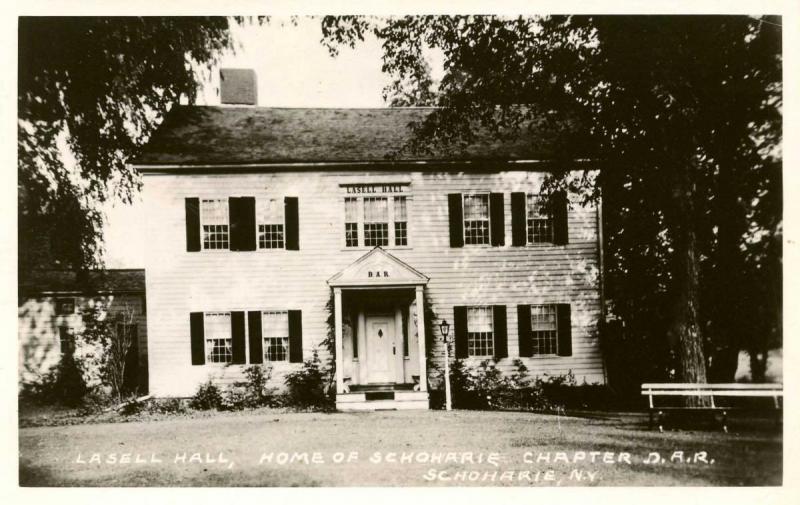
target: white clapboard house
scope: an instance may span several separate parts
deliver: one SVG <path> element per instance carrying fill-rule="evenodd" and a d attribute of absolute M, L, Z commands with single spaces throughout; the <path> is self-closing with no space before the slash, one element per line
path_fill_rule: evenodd
<path fill-rule="evenodd" d="M 337 109 L 257 108 L 253 71 L 222 70 L 222 106 L 179 106 L 172 109 L 132 166 L 142 173 L 147 235 L 146 281 L 150 390 L 154 396 L 190 396 L 208 378 L 223 383 L 241 379 L 243 369 L 250 364 L 270 363 L 275 386 L 317 351 L 324 361 L 330 356 L 323 340 L 334 335 L 337 405 L 341 410 L 374 409 L 378 397 L 382 408 L 428 408 L 428 389 L 439 386 L 444 353 L 440 322 L 450 323 L 454 357 L 473 365 L 492 358 L 500 369 L 511 371 L 520 358 L 534 375 L 573 373 L 578 381 L 605 382 L 596 327 L 601 315 L 601 246 L 598 208 L 563 199 L 548 212 L 538 198 L 548 162 L 537 154 L 537 138 L 521 138 L 513 142 L 479 140 L 460 154 L 398 155 L 410 135 L 407 125 L 431 112 L 424 108 Z M 424 305 L 436 319 L 423 326 Z"/>

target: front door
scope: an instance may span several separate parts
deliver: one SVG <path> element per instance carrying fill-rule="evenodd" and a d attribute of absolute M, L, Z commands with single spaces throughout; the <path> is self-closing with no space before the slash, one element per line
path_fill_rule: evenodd
<path fill-rule="evenodd" d="M 386 317 L 375 317 L 371 316 L 366 318 L 367 374 L 367 382 L 372 383 L 395 382 L 394 365 L 394 354 L 396 350 L 394 335 L 394 318 Z"/>

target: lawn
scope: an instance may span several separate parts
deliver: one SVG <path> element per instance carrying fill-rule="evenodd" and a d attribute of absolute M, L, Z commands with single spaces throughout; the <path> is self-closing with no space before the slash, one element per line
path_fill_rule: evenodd
<path fill-rule="evenodd" d="M 782 436 L 780 430 L 766 420 L 732 423 L 729 435 L 697 422 L 685 430 L 649 431 L 643 415 L 600 415 L 593 417 L 570 417 L 511 412 L 442 411 L 384 412 L 351 414 L 289 413 L 264 410 L 238 415 L 220 414 L 197 418 L 172 418 L 158 421 L 19 428 L 21 486 L 501 486 L 778 485 L 782 484 Z M 662 460 L 654 464 L 651 453 L 658 453 Z"/>

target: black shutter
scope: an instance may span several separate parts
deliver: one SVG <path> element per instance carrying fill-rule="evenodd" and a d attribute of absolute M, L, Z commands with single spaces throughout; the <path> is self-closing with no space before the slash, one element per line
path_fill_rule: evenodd
<path fill-rule="evenodd" d="M 454 248 L 463 247 L 464 243 L 463 236 L 463 216 L 462 199 L 461 194 L 457 193 L 452 194 L 448 194 L 449 225 L 450 237 L 450 247 Z"/>
<path fill-rule="evenodd" d="M 526 193 L 520 192 L 513 192 L 511 195 L 511 213 L 512 235 L 512 246 L 525 246 L 527 243 L 527 228 L 526 199 Z"/>
<path fill-rule="evenodd" d="M 185 198 L 185 215 L 186 237 L 186 250 L 189 252 L 197 252 L 201 250 L 200 227 L 199 198 Z"/>
<path fill-rule="evenodd" d="M 232 364 L 246 364 L 245 324 L 245 319 L 244 312 L 240 311 L 231 312 L 232 353 Z"/>
<path fill-rule="evenodd" d="M 256 250 L 255 215 L 255 197 L 248 197 L 232 198 L 229 199 L 230 222 L 231 226 L 230 243 L 230 249 L 237 251 L 252 251 Z"/>
<path fill-rule="evenodd" d="M 303 358 L 302 319 L 302 314 L 300 310 L 291 310 L 288 312 L 289 332 L 289 361 L 293 363 L 303 363 Z"/>
<path fill-rule="evenodd" d="M 455 342 L 455 358 L 460 359 L 467 358 L 469 354 L 468 349 L 467 324 L 467 308 L 464 306 L 455 306 L 454 309 L 454 329 L 453 327 Z"/>
<path fill-rule="evenodd" d="M 259 364 L 263 362 L 262 332 L 261 321 L 261 311 L 250 311 L 248 314 L 248 328 L 249 344 L 250 364 Z"/>
<path fill-rule="evenodd" d="M 533 357 L 531 325 L 531 309 L 530 305 L 517 305 L 518 325 L 518 333 L 519 353 L 520 357 Z"/>
<path fill-rule="evenodd" d="M 505 244 L 504 235 L 505 230 L 504 207 L 504 193 L 490 193 L 490 210 L 489 208 L 490 215 L 491 241 L 491 246 L 502 246 Z"/>
<path fill-rule="evenodd" d="M 192 365 L 205 365 L 204 326 L 204 316 L 202 312 L 192 312 L 190 315 L 190 330 L 191 352 L 191 359 Z"/>
<path fill-rule="evenodd" d="M 572 356 L 571 321 L 571 309 L 570 304 L 557 304 L 557 321 L 558 343 L 558 356 Z"/>
<path fill-rule="evenodd" d="M 506 305 L 495 305 L 493 308 L 493 321 L 494 343 L 494 358 L 499 359 L 508 357 L 507 340 L 507 322 Z"/>
<path fill-rule="evenodd" d="M 288 250 L 299 250 L 299 206 L 297 197 L 285 197 L 285 248 Z"/>
<path fill-rule="evenodd" d="M 565 192 L 559 192 L 551 195 L 551 214 L 553 221 L 553 227 L 554 243 L 558 245 L 563 245 L 568 243 L 568 200 Z"/>

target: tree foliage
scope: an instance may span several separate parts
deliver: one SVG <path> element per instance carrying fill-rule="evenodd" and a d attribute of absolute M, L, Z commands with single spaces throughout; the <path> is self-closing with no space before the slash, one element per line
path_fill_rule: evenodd
<path fill-rule="evenodd" d="M 194 101 L 202 72 L 216 62 L 222 52 L 235 48 L 230 32 L 230 22 L 246 22 L 242 19 L 180 17 L 98 18 L 22 17 L 19 21 L 18 148 L 19 263 L 22 272 L 36 266 L 86 267 L 96 264 L 101 245 L 102 203 L 115 197 L 128 202 L 140 184 L 137 174 L 124 163 L 146 140 L 167 110 L 182 98 Z"/>
<path fill-rule="evenodd" d="M 732 380 L 739 348 L 751 351 L 751 356 L 765 356 L 767 347 L 781 344 L 781 112 L 782 102 L 780 18 L 736 16 L 555 16 L 546 18 L 482 16 L 427 16 L 392 18 L 350 17 L 327 17 L 322 21 L 323 41 L 333 53 L 373 35 L 383 47 L 383 70 L 394 79 L 384 94 L 391 105 L 438 105 L 429 117 L 411 126 L 416 134 L 409 148 L 423 152 L 433 146 L 465 147 L 480 128 L 500 135 L 537 135 L 546 138 L 554 172 L 545 189 L 564 184 L 564 172 L 575 159 L 590 159 L 601 171 L 596 183 L 581 187 L 588 199 L 602 198 L 607 241 L 606 294 L 625 326 L 624 349 L 632 380 L 676 378 L 689 381 L 720 380 Z M 434 50 L 443 56 L 443 76 L 435 83 L 424 61 Z"/>

